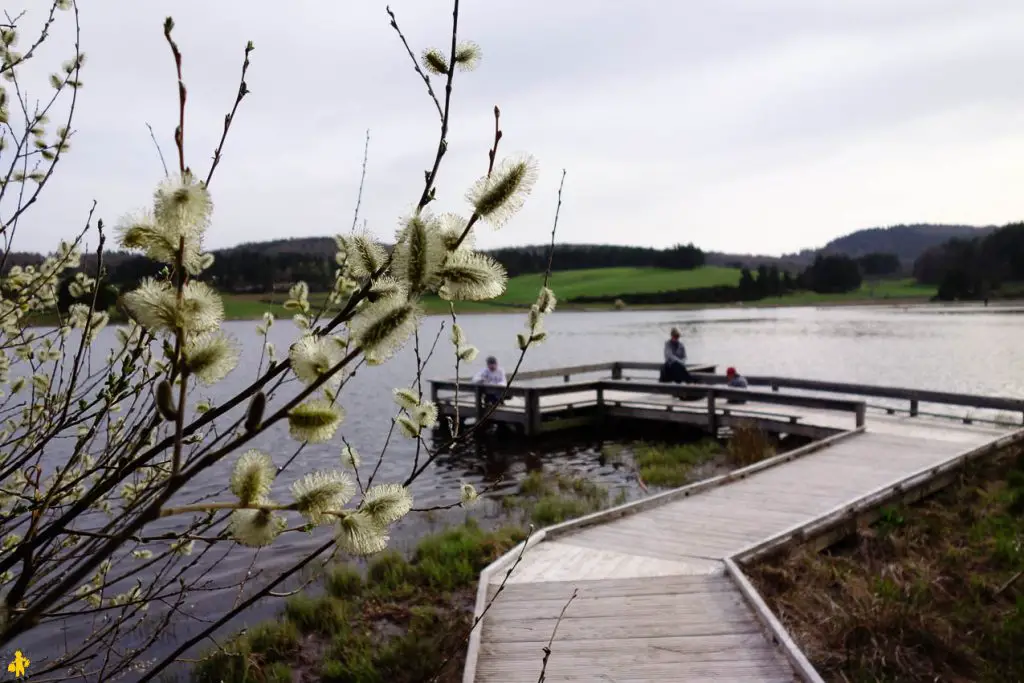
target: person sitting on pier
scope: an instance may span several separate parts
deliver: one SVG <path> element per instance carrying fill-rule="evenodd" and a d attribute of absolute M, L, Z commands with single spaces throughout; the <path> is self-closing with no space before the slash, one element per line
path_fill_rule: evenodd
<path fill-rule="evenodd" d="M 745 389 L 748 388 L 748 381 L 741 375 L 737 371 L 734 367 L 729 367 L 726 372 L 727 386 L 734 388 L 741 388 Z"/>
<path fill-rule="evenodd" d="M 680 339 L 681 335 L 679 328 L 673 327 L 670 333 L 670 338 L 664 345 L 664 361 L 659 378 L 659 382 L 692 383 L 692 378 L 686 366 L 686 350 Z"/>
<path fill-rule="evenodd" d="M 739 374 L 734 367 L 728 367 L 726 373 L 727 387 L 731 388 L 748 389 L 748 384 L 746 378 Z M 747 402 L 743 399 L 730 398 L 725 402 L 733 404 L 742 404 Z"/>
<path fill-rule="evenodd" d="M 506 378 L 503 370 L 499 365 L 495 356 L 489 356 L 486 360 L 486 367 L 479 371 L 473 378 L 473 383 L 496 387 L 506 387 Z M 503 391 L 499 391 L 494 389 L 484 390 L 484 404 L 488 406 L 502 402 Z"/>

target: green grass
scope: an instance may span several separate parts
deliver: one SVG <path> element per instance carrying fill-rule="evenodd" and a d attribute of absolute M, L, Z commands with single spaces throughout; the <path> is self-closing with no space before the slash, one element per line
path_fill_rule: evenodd
<path fill-rule="evenodd" d="M 196 683 L 291 683 L 297 674 L 300 680 L 316 680 L 331 683 L 421 683 L 440 671 L 439 682 L 461 681 L 461 659 L 472 616 L 466 605 L 472 605 L 479 571 L 525 538 L 525 531 L 515 526 L 488 532 L 471 522 L 422 539 L 410 561 L 393 552 L 384 552 L 370 560 L 365 579 L 352 567 L 341 564 L 327 575 L 323 595 L 300 593 L 289 598 L 280 619 L 258 625 L 226 642 L 221 649 L 208 652 L 193 669 L 191 679 Z"/>
<path fill-rule="evenodd" d="M 613 500 L 605 487 L 585 479 L 572 477 L 555 472 L 533 471 L 520 482 L 517 494 L 503 498 L 503 505 L 507 511 L 519 511 L 526 521 L 539 527 L 545 527 L 586 515 L 626 501 L 624 490 Z"/>
<path fill-rule="evenodd" d="M 775 450 L 766 434 L 755 427 L 742 425 L 733 428 L 733 434 L 725 446 L 710 438 L 694 443 L 673 444 L 642 441 L 630 444 L 606 444 L 602 449 L 601 458 L 604 463 L 623 463 L 630 457 L 640 480 L 644 485 L 662 488 L 677 488 L 737 468 L 745 467 L 775 454 Z"/>
<path fill-rule="evenodd" d="M 549 284 L 562 301 L 581 295 L 600 296 L 620 294 L 627 292 L 645 293 L 721 285 L 736 285 L 739 280 L 739 270 L 732 268 L 704 267 L 689 271 L 648 268 L 612 268 L 557 272 L 552 274 Z M 507 312 L 518 307 L 527 307 L 535 302 L 543 280 L 543 274 L 530 274 L 510 278 L 504 295 L 492 301 L 484 302 L 458 302 L 456 306 L 459 312 Z M 286 293 L 266 294 L 224 294 L 225 310 L 227 319 L 256 319 L 268 310 L 278 317 L 291 317 L 292 313 L 283 308 Z M 428 313 L 448 313 L 449 303 L 432 296 L 424 299 L 424 305 Z M 325 297 L 321 294 L 310 294 L 310 301 L 314 308 L 322 304 Z"/>
<path fill-rule="evenodd" d="M 751 303 L 753 305 L 804 305 L 852 302 L 874 302 L 890 300 L 927 300 L 936 294 L 937 289 L 931 286 L 918 284 L 912 279 L 884 280 L 864 283 L 858 290 L 841 294 L 822 294 L 802 291 L 780 297 L 771 297 Z"/>
<path fill-rule="evenodd" d="M 548 283 L 562 301 L 579 296 L 611 296 L 629 293 L 649 293 L 724 285 L 738 285 L 741 271 L 733 268 L 707 266 L 691 270 L 680 270 L 649 268 L 609 268 L 554 272 Z M 504 296 L 499 301 L 509 303 L 529 305 L 535 301 L 543 279 L 543 274 L 520 275 L 510 279 Z"/>
<path fill-rule="evenodd" d="M 690 483 L 694 468 L 709 462 L 722 455 L 723 450 L 716 441 L 708 439 L 694 444 L 664 444 L 641 442 L 633 445 L 631 449 L 640 478 L 646 485 L 669 488 L 678 487 Z"/>
<path fill-rule="evenodd" d="M 479 572 L 526 537 L 525 522 L 544 527 L 625 501 L 622 494 L 613 500 L 605 487 L 590 481 L 561 474 L 534 472 L 524 479 L 517 495 L 507 499 L 507 510 L 515 521 L 495 531 L 484 530 L 474 520 L 421 539 L 409 560 L 396 551 L 384 551 L 371 558 L 364 574 L 350 564 L 337 565 L 324 578 L 322 594 L 299 593 L 289 598 L 279 619 L 256 625 L 203 655 L 190 674 L 193 683 L 290 683 L 294 681 L 321 681 L 327 683 L 418 683 L 429 680 L 450 683 L 461 681 L 466 639 L 471 626 Z"/>

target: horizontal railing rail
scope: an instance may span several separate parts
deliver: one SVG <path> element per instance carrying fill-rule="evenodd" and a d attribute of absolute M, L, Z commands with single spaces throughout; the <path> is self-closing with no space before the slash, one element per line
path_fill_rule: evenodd
<path fill-rule="evenodd" d="M 658 363 L 634 362 L 604 362 L 606 363 L 588 364 L 530 371 L 519 371 L 515 377 L 516 381 L 530 381 L 560 377 L 567 382 L 574 376 L 601 373 L 608 373 L 614 378 L 621 378 L 623 370 L 630 369 L 660 371 L 662 364 Z M 703 363 L 686 363 L 691 373 L 712 373 L 717 366 L 713 364 Z M 472 376 L 464 376 L 459 379 L 460 384 L 472 382 Z M 454 382 L 456 380 L 437 380 Z"/>
<path fill-rule="evenodd" d="M 921 403 L 1006 411 L 1024 414 L 1024 400 L 1012 398 L 875 385 L 771 376 L 744 376 L 750 386 L 768 387 L 775 391 L 789 389 L 910 401 L 910 414 L 916 416 Z M 724 376 L 705 373 L 694 373 L 694 377 L 700 382 L 715 385 L 724 384 L 728 381 Z"/>
<path fill-rule="evenodd" d="M 1009 412 L 1024 416 L 1024 399 L 887 386 L 763 375 L 745 376 L 750 387 L 769 387 L 774 392 L 786 389 L 853 396 L 889 399 L 909 402 L 907 412 L 912 416 L 923 414 L 919 407 L 922 403 Z M 551 386 L 535 387 L 544 390 L 543 395 L 584 390 L 585 383 L 569 381 L 575 375 L 607 372 L 613 381 L 624 380 L 624 371 L 633 370 L 657 372 L 663 364 L 656 362 L 617 361 L 605 363 L 573 366 L 518 373 L 516 379 L 525 381 L 563 376 L 566 381 L 561 386 L 562 392 Z M 692 365 L 691 375 L 701 384 L 719 386 L 727 383 L 726 377 L 702 370 L 715 366 Z M 471 378 L 457 380 L 432 380 L 432 384 L 439 390 L 450 390 L 456 387 L 473 386 Z M 644 381 L 630 380 L 627 386 L 615 387 L 622 390 L 635 391 L 652 385 Z M 507 393 L 511 396 L 527 396 L 530 388 L 515 384 Z M 649 393 L 673 393 L 672 389 L 646 392 Z M 686 385 L 689 390 L 694 385 Z M 671 387 L 680 385 L 661 385 Z"/>
<path fill-rule="evenodd" d="M 524 398 L 532 433 L 542 419 L 540 398 L 570 394 L 594 392 L 595 396 L 593 402 L 600 406 L 607 404 L 606 392 L 617 391 L 636 394 L 682 396 L 707 399 L 708 426 L 715 430 L 718 420 L 719 400 L 749 402 L 854 413 L 857 427 L 863 426 L 866 418 L 866 403 L 862 400 L 802 395 L 759 391 L 709 385 L 682 385 L 670 383 L 606 380 L 575 382 L 545 386 L 514 386 L 505 388 L 508 396 L 515 396 Z M 466 385 L 452 381 L 435 381 L 432 386 L 432 396 L 435 401 L 439 400 L 441 391 L 460 391 L 468 398 L 473 397 L 479 414 L 483 414 L 484 407 L 483 396 L 488 389 L 487 385 L 475 384 Z M 502 391 L 501 387 L 490 387 L 491 391 Z"/>

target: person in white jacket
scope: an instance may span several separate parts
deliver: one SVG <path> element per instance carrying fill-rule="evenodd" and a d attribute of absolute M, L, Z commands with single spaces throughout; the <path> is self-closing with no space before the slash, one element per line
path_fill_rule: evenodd
<path fill-rule="evenodd" d="M 486 360 L 486 367 L 479 371 L 473 378 L 473 383 L 496 387 L 505 387 L 507 383 L 505 373 L 494 356 L 489 356 Z M 485 404 L 491 404 L 500 402 L 503 392 L 492 389 L 493 390 L 485 390 L 484 395 Z"/>

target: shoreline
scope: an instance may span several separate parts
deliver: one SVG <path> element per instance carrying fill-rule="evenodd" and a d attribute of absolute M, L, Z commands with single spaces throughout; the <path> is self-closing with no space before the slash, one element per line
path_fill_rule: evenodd
<path fill-rule="evenodd" d="M 981 301 L 963 301 L 937 302 L 925 297 L 877 298 L 839 298 L 831 300 L 799 300 L 787 301 L 774 299 L 726 304 L 651 304 L 635 305 L 617 309 L 612 305 L 601 305 L 560 303 L 556 312 L 565 313 L 625 313 L 638 311 L 655 312 L 720 310 L 753 310 L 764 309 L 873 307 L 878 308 L 888 308 L 962 306 L 982 305 Z M 234 308 L 229 294 L 225 299 L 225 322 L 261 321 L 264 311 L 272 312 L 277 320 L 289 320 L 291 315 L 278 304 L 267 304 L 256 307 L 247 302 L 245 308 L 258 309 L 244 312 Z M 528 305 L 490 304 L 482 302 L 472 302 L 472 306 L 457 312 L 457 316 L 525 315 L 529 309 Z M 991 299 L 987 307 L 995 310 L 1024 303 L 1024 299 Z M 424 317 L 450 316 L 450 312 L 428 303 Z M 56 327 L 56 316 L 51 320 L 27 323 L 27 328 L 47 328 Z M 112 315 L 108 326 L 123 325 L 128 321 Z"/>

